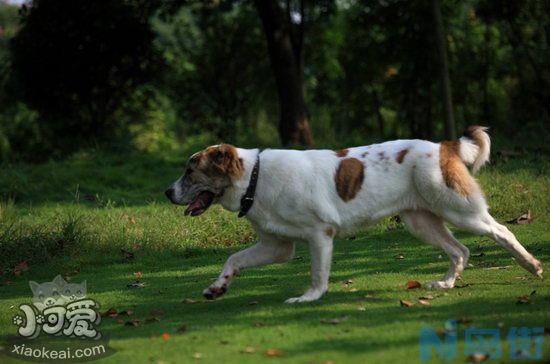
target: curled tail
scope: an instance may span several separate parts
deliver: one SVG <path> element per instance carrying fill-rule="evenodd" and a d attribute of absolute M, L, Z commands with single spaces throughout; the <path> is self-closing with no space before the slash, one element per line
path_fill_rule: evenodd
<path fill-rule="evenodd" d="M 460 157 L 465 164 L 472 167 L 472 172 L 475 173 L 485 164 L 489 161 L 491 140 L 487 132 L 488 127 L 480 126 L 469 126 L 464 132 L 463 136 L 459 139 L 460 147 Z"/>

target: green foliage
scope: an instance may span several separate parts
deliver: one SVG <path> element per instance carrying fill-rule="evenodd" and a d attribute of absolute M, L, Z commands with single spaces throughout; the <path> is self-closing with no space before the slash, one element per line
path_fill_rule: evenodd
<path fill-rule="evenodd" d="M 183 2 L 124 0 L 105 2 L 36 0 L 18 16 L 16 7 L 0 4 L 0 23 L 4 32 L 0 39 L 0 158 L 42 160 L 52 156 L 65 156 L 86 145 L 108 145 L 153 153 L 175 150 L 180 144 L 195 140 L 269 146 L 277 145 L 278 99 L 261 23 L 252 2 L 233 1 Z M 325 1 L 305 4 L 304 84 L 310 121 L 317 147 L 339 146 L 400 137 L 440 138 L 442 134 L 442 106 L 433 21 L 429 1 L 386 0 L 382 1 Z M 472 0 L 459 2 L 441 1 L 447 45 L 455 115 L 458 130 L 472 124 L 490 125 L 496 134 L 528 141 L 535 134 L 542 145 L 548 140 L 550 79 L 547 33 L 550 10 L 544 1 Z M 291 14 L 297 12 L 298 1 L 289 1 Z"/>
<path fill-rule="evenodd" d="M 254 8 L 243 4 L 233 3 L 212 6 L 198 2 L 183 7 L 175 14 L 167 19 L 160 15 L 151 20 L 157 33 L 156 46 L 161 49 L 169 69 L 164 80 L 164 86 L 167 94 L 174 103 L 179 120 L 185 120 L 179 131 L 181 136 L 208 131 L 217 138 L 229 142 L 238 142 L 237 133 L 251 126 L 258 112 L 274 101 L 274 87 L 268 61 L 262 32 Z M 238 129 L 238 124 L 244 128 Z"/>
<path fill-rule="evenodd" d="M 148 1 L 124 1 L 92 2 L 81 0 L 36 0 L 22 11 L 22 26 L 11 42 L 12 54 L 11 67 L 20 86 L 20 97 L 30 108 L 38 111 L 41 119 L 39 125 L 41 136 L 50 146 L 49 150 L 65 152 L 79 148 L 83 142 L 92 138 L 109 138 L 117 126 L 117 120 L 113 118 L 113 114 L 136 87 L 150 80 L 160 60 L 152 46 L 153 33 L 150 28 L 148 20 L 153 8 Z"/>

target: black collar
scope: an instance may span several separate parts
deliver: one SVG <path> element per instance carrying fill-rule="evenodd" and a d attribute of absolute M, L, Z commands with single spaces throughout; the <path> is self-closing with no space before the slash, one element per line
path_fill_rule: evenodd
<path fill-rule="evenodd" d="M 254 203 L 255 193 L 256 188 L 259 174 L 260 162 L 260 157 L 261 149 L 259 149 L 255 163 L 251 173 L 249 184 L 245 193 L 241 199 L 240 205 L 240 209 L 238 217 L 242 217 L 246 215 Z"/>

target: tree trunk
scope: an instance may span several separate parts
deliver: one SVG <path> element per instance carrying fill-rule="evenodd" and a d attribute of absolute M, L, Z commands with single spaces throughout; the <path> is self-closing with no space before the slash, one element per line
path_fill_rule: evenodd
<path fill-rule="evenodd" d="M 445 33 L 444 33 L 441 10 L 439 0 L 432 0 L 432 8 L 435 26 L 436 42 L 438 52 L 439 60 L 442 96 L 443 100 L 444 118 L 444 124 L 445 138 L 453 141 L 456 137 L 455 124 L 453 112 L 452 97 L 451 86 L 449 74 L 447 57 Z"/>
<path fill-rule="evenodd" d="M 290 18 L 290 14 L 286 14 L 276 0 L 254 0 L 266 36 L 269 56 L 277 87 L 279 103 L 279 131 L 282 144 L 286 146 L 295 145 L 312 146 L 313 140 L 309 125 L 308 115 L 305 103 L 302 60 L 303 22 L 303 2 L 301 7 L 302 13 L 301 24 L 297 32 L 293 32 L 293 25 Z"/>

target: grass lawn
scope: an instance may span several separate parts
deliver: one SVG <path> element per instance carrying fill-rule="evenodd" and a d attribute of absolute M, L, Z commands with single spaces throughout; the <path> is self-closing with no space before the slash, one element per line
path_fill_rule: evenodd
<path fill-rule="evenodd" d="M 500 329 L 503 352 L 502 359 L 487 362 L 548 362 L 550 358 L 550 339 L 546 336 L 543 359 L 536 361 L 510 360 L 506 335 L 513 326 L 550 327 L 550 286 L 547 281 L 536 279 L 520 268 L 506 251 L 487 239 L 456 230 L 456 237 L 470 248 L 472 255 L 469 265 L 458 284 L 464 287 L 446 291 L 406 290 L 406 281 L 429 281 L 442 277 L 448 266 L 447 256 L 408 234 L 400 223 L 388 218 L 353 238 L 337 238 L 329 293 L 318 302 L 286 306 L 284 299 L 302 294 L 309 282 L 309 257 L 305 244 L 297 244 L 296 258 L 288 263 L 247 270 L 236 279 L 226 295 L 213 302 L 203 301 L 201 293 L 217 275 L 228 255 L 254 242 L 254 235 L 247 222 L 215 206 L 199 218 L 183 218 L 182 209 L 165 202 L 162 190 L 180 173 L 181 160 L 145 156 L 111 155 L 89 152 L 79 154 L 67 160 L 36 166 L 27 165 L 1 166 L 0 183 L 0 268 L 0 332 L 4 338 L 17 331 L 11 321 L 21 303 L 31 302 L 28 280 L 48 281 L 58 274 L 70 276 L 72 282 L 87 281 L 88 296 L 101 303 L 102 309 L 133 310 L 133 316 L 104 317 L 99 327 L 117 353 L 102 361 L 117 363 L 184 363 L 188 362 L 223 363 L 271 362 L 278 363 L 419 363 L 419 328 L 426 324 L 441 330 L 448 319 L 461 320 L 458 329 L 459 351 L 453 362 L 463 363 L 464 330 L 469 327 Z M 478 175 L 495 215 L 500 222 L 516 217 L 530 209 L 535 219 L 530 225 L 508 225 L 525 247 L 544 263 L 550 257 L 550 182 L 548 157 L 527 153 L 518 159 L 496 161 Z M 127 288 L 127 284 L 135 280 L 134 272 L 141 272 L 145 288 Z M 22 261 L 28 261 L 28 269 L 14 275 L 14 268 Z M 517 296 L 530 295 L 530 304 L 517 304 Z M 419 304 L 418 297 L 432 295 L 428 305 Z M 399 300 L 413 301 L 413 307 L 401 307 Z M 123 323 L 134 318 L 142 320 L 135 326 Z M 18 362 L 0 354 L 0 362 Z M 276 349 L 275 356 L 266 355 L 267 349 Z M 178 331 L 185 324 L 186 331 Z"/>

